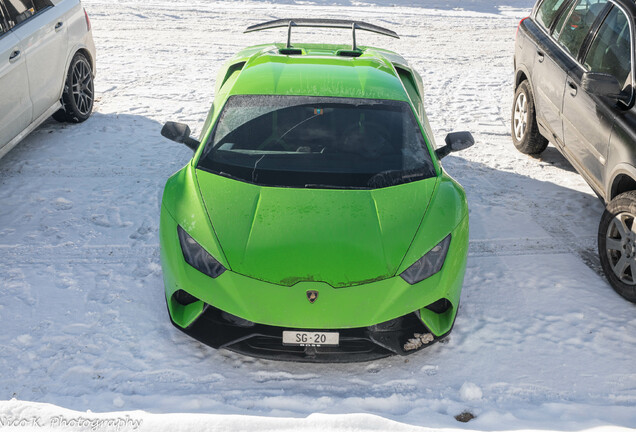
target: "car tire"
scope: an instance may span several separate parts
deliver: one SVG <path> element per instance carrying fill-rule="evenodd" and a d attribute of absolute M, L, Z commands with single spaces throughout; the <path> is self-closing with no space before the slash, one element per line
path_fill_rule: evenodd
<path fill-rule="evenodd" d="M 636 303 L 636 191 L 630 191 L 621 194 L 611 200 L 602 216 L 599 226 L 598 237 L 598 248 L 601 265 L 606 276 L 611 285 L 618 294 L 630 301 Z"/>
<path fill-rule="evenodd" d="M 512 109 L 511 122 L 511 132 L 514 145 L 520 152 L 530 155 L 536 155 L 542 153 L 548 145 L 548 140 L 540 134 L 536 119 L 534 100 L 528 81 L 523 81 L 517 88 Z"/>
<path fill-rule="evenodd" d="M 61 122 L 80 123 L 88 119 L 92 113 L 94 102 L 94 92 L 93 73 L 91 63 L 84 54 L 77 52 L 73 58 L 70 65 L 65 82 L 62 97 L 62 108 L 52 115 L 54 119 Z"/>

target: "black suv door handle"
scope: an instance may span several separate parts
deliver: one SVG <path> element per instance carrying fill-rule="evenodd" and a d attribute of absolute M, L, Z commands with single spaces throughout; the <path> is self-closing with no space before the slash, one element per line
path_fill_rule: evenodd
<path fill-rule="evenodd" d="M 55 26 L 55 30 L 57 31 L 61 29 L 63 27 L 64 23 L 62 22 L 57 22 L 57 24 Z"/>
<path fill-rule="evenodd" d="M 21 54 L 21 51 L 19 50 L 15 50 L 10 54 L 9 61 L 12 62 L 16 61 Z"/>
<path fill-rule="evenodd" d="M 540 63 L 544 61 L 544 54 L 543 52 L 538 50 L 537 53 L 538 60 Z"/>
<path fill-rule="evenodd" d="M 578 89 L 577 85 L 573 82 L 569 80 L 568 79 L 567 83 L 570 89 L 570 93 L 572 96 L 576 96 L 578 91 Z"/>

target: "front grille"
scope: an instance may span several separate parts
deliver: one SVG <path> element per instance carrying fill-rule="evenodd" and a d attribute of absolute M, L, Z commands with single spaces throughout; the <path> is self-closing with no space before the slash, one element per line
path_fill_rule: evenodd
<path fill-rule="evenodd" d="M 227 347 L 230 350 L 259 357 L 296 361 L 317 361 L 333 363 L 369 360 L 386 357 L 394 353 L 361 336 L 346 336 L 347 331 L 340 331 L 340 343 L 338 347 L 315 347 L 283 346 L 282 337 L 269 335 L 256 335 L 250 338 Z"/>
<path fill-rule="evenodd" d="M 410 348 L 405 351 L 405 344 L 417 335 L 429 334 L 428 330 L 414 312 L 401 317 L 375 326 L 347 329 L 316 329 L 286 328 L 252 323 L 233 316 L 207 304 L 206 309 L 192 325 L 185 329 L 178 327 L 186 333 L 204 343 L 215 348 L 224 348 L 240 353 L 267 359 L 307 362 L 341 363 L 348 362 L 369 361 L 393 355 L 407 355 L 428 345 L 422 345 L 416 349 Z M 311 331 L 338 331 L 340 338 L 338 347 L 316 347 L 284 346 L 282 342 L 282 333 L 286 330 Z M 244 323 L 254 324 L 249 326 Z"/>

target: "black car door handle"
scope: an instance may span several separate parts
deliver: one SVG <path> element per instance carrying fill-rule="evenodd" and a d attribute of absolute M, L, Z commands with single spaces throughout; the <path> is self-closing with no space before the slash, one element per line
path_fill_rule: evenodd
<path fill-rule="evenodd" d="M 21 51 L 19 50 L 15 50 L 10 54 L 9 61 L 11 62 L 16 61 L 20 55 L 21 53 Z"/>
<path fill-rule="evenodd" d="M 574 82 L 568 80 L 567 82 L 568 86 L 570 89 L 570 93 L 572 96 L 576 96 L 578 91 L 578 87 L 577 86 Z"/>
<path fill-rule="evenodd" d="M 57 31 L 61 29 L 63 27 L 64 23 L 62 22 L 58 22 L 55 26 L 55 30 Z"/>
<path fill-rule="evenodd" d="M 537 57 L 539 62 L 543 62 L 544 60 L 544 53 L 541 51 L 537 51 Z"/>

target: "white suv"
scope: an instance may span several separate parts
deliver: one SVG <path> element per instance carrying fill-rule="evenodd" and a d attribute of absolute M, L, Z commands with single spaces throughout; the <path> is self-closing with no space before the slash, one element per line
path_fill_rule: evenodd
<path fill-rule="evenodd" d="M 78 123 L 87 119 L 92 112 L 94 99 L 95 48 L 89 19 L 79 0 L 0 0 L 0 159 L 23 138 L 51 115 L 57 120 Z"/>

